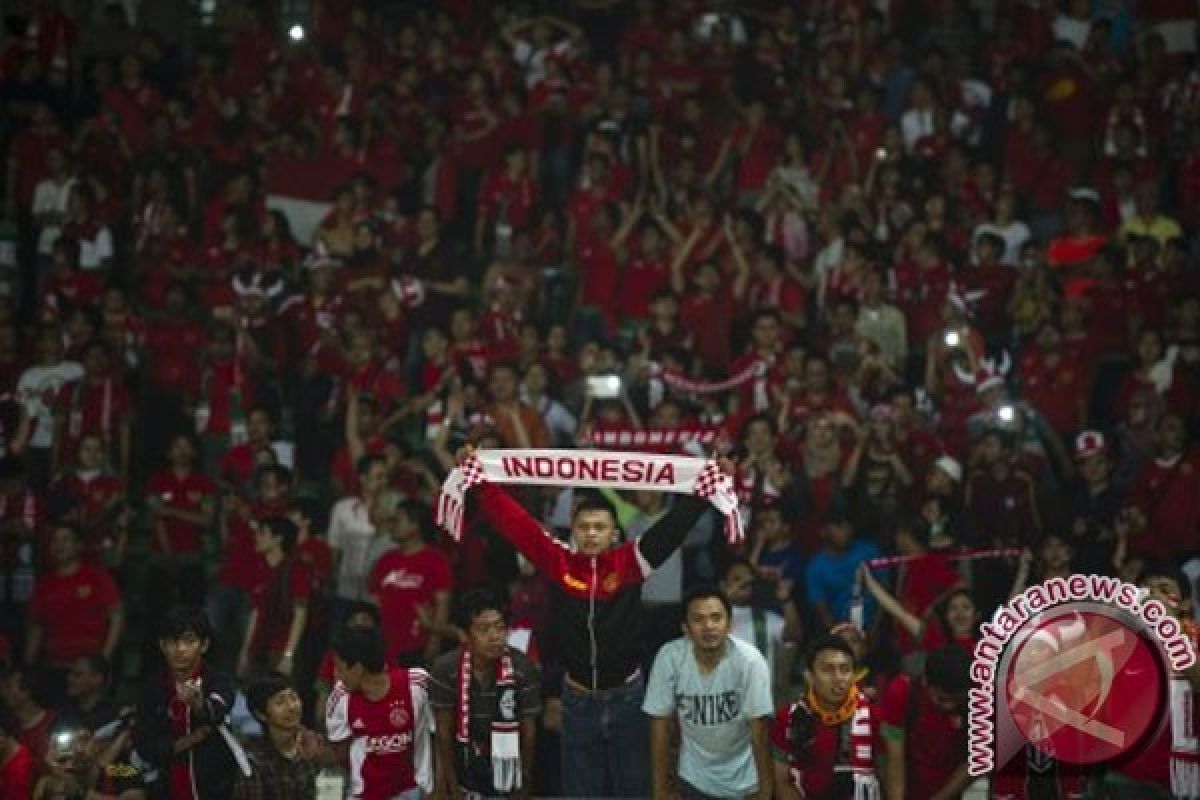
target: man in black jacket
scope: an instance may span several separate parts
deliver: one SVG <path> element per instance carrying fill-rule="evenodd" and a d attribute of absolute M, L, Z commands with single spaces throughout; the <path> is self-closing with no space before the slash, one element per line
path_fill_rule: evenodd
<path fill-rule="evenodd" d="M 474 492 L 482 518 L 550 579 L 552 586 L 553 625 L 565 671 L 562 695 L 562 795 L 573 797 L 644 797 L 650 793 L 648 723 L 641 711 L 645 683 L 639 666 L 643 657 L 641 582 L 675 551 L 710 504 L 706 499 L 679 495 L 670 511 L 634 542 L 616 545 L 619 533 L 614 508 L 600 496 L 588 494 L 575 508 L 572 519 L 572 543 L 570 548 L 553 537 L 499 486 L 484 482 Z M 734 467 L 724 460 L 721 467 L 731 475 Z"/>
<path fill-rule="evenodd" d="M 193 607 L 180 607 L 171 610 L 163 621 L 159 636 L 159 645 L 165 661 L 164 669 L 153 674 L 143 688 L 135 724 L 134 743 L 138 754 L 158 772 L 152 796 L 169 800 L 215 800 L 228 798 L 238 767 L 233 750 L 241 751 L 224 727 L 237 691 L 231 678 L 210 671 L 203 660 L 211 641 L 210 625 L 203 611 Z"/>

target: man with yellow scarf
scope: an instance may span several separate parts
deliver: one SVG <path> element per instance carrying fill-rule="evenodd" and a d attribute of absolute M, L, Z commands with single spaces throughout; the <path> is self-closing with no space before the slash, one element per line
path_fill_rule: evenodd
<path fill-rule="evenodd" d="M 875 745 L 879 735 L 878 715 L 873 705 L 859 689 L 855 650 L 844 638 L 831 633 L 819 638 L 808 651 L 805 664 L 806 692 L 802 698 L 778 712 L 772 733 L 777 798 L 788 800 L 876 800 L 882 795 L 874 766 Z"/>

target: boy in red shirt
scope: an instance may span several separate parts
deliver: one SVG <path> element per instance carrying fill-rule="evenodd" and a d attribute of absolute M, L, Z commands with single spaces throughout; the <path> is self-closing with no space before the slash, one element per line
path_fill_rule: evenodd
<path fill-rule="evenodd" d="M 378 631 L 345 631 L 334 646 L 334 662 L 337 681 L 326 707 L 326 728 L 330 742 L 350 742 L 350 797 L 356 800 L 386 800 L 414 798 L 433 790 L 433 716 L 427 698 L 427 673 L 420 669 L 407 669 L 388 665 L 384 639 Z"/>
<path fill-rule="evenodd" d="M 771 733 L 778 796 L 787 800 L 798 798 L 846 798 L 860 796 L 857 787 L 863 786 L 863 796 L 867 796 L 868 787 L 874 787 L 874 795 L 878 794 L 879 788 L 871 753 L 876 745 L 879 733 L 878 709 L 861 692 L 856 682 L 856 658 L 853 648 L 839 636 L 829 634 L 819 638 L 809 651 L 805 672 L 808 691 L 799 701 L 779 709 Z"/>
<path fill-rule="evenodd" d="M 449 561 L 441 551 L 426 544 L 421 532 L 428 527 L 428 510 L 418 503 L 406 500 L 397 492 L 387 491 L 377 500 L 373 512 L 378 530 L 390 537 L 394 547 L 379 558 L 371 572 L 368 582 L 368 594 L 379 607 L 387 644 L 388 662 L 409 666 L 429 662 L 440 653 L 442 634 L 451 632 L 448 624 L 450 592 L 452 587 Z"/>
<path fill-rule="evenodd" d="M 7 710 L 0 710 L 0 800 L 27 800 L 32 794 L 35 771 L 32 754 L 16 737 L 16 725 Z"/>
<path fill-rule="evenodd" d="M 967 773 L 966 702 L 969 685 L 970 656 L 952 644 L 928 655 L 922 680 L 915 681 L 904 673 L 893 679 L 884 692 L 881 703 L 882 732 L 886 747 L 885 788 L 887 797 L 928 798 L 932 800 L 950 800 L 958 797 L 973 780 Z"/>
<path fill-rule="evenodd" d="M 238 675 L 247 676 L 252 667 L 261 672 L 277 671 L 286 675 L 292 674 L 298 649 L 308 620 L 308 604 L 311 588 L 311 581 L 307 570 L 302 563 L 292 557 L 296 545 L 297 531 L 293 522 L 282 515 L 265 519 L 254 525 L 256 551 L 263 557 L 265 568 L 252 592 L 253 606 L 248 621 L 238 662 Z"/>
<path fill-rule="evenodd" d="M 99 654 L 111 658 L 121 635 L 124 619 L 120 591 L 104 568 L 82 562 L 83 539 L 79 529 L 69 523 L 59 523 L 49 540 L 53 571 L 39 577 L 34 586 L 29 608 L 30 625 L 25 645 L 24 660 L 31 667 L 37 665 L 51 705 L 58 705 L 64 697 L 66 672 L 76 658 Z"/>
<path fill-rule="evenodd" d="M 169 605 L 169 597 L 191 605 L 201 605 L 205 597 L 206 578 L 203 560 L 203 537 L 214 519 L 217 491 L 216 483 L 196 468 L 197 448 L 188 434 L 177 434 L 171 439 L 167 456 L 168 467 L 152 475 L 146 485 L 146 505 L 153 530 L 152 549 L 154 556 L 147 582 L 147 597 L 156 599 L 150 606 L 152 626 L 158 623 L 157 610 Z M 149 641 L 147 658 L 156 658 L 157 649 Z"/>

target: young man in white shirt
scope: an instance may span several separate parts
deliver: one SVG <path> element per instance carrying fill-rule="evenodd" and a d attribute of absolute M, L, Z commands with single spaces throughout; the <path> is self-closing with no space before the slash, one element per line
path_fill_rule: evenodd
<path fill-rule="evenodd" d="M 388 476 L 386 463 L 381 456 L 364 456 L 357 465 L 360 488 L 358 495 L 344 497 L 335 504 L 331 512 L 328 534 L 328 543 L 333 552 L 335 581 L 331 620 L 335 632 L 338 628 L 352 602 L 365 600 L 367 596 L 367 581 L 372 565 L 370 558 L 377 533 L 371 518 L 371 510 L 378 496 L 386 486 Z"/>
<path fill-rule="evenodd" d="M 773 710 L 767 661 L 753 646 L 730 636 L 732 605 L 720 589 L 700 587 L 689 592 L 684 601 L 685 621 L 683 627 L 685 637 L 666 644 L 657 654 L 642 709 L 651 717 L 653 798 L 680 796 L 686 800 L 715 800 L 719 798 L 771 798 L 773 789 L 773 775 L 768 736 L 769 723 Z M 670 748 L 672 726 L 679 725 L 680 746 L 677 763 L 671 764 Z"/>

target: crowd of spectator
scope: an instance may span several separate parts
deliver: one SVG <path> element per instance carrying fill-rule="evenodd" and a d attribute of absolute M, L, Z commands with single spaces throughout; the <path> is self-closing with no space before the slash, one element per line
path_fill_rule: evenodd
<path fill-rule="evenodd" d="M 36 797 L 70 797 L 81 781 L 104 796 L 202 798 L 195 771 L 232 774 L 217 726 L 230 713 L 235 736 L 257 729 L 313 757 L 308 773 L 236 788 L 239 797 L 276 797 L 262 786 L 316 786 L 327 707 L 353 716 L 359 693 L 392 697 L 400 667 L 440 725 L 431 759 L 454 761 L 459 687 L 457 652 L 492 652 L 500 629 L 519 659 L 495 653 L 496 684 L 517 681 L 521 745 L 538 751 L 523 791 L 552 794 L 572 780 L 557 765 L 593 765 L 562 732 L 573 693 L 607 690 L 602 681 L 572 688 L 580 641 L 562 634 L 555 583 L 490 515 L 476 510 L 460 543 L 434 529 L 431 507 L 461 448 L 637 447 L 728 458 L 750 537 L 733 548 L 704 514 L 642 585 L 637 660 L 651 676 L 659 647 L 680 635 L 688 589 L 718 585 L 695 608 L 727 606 L 734 635 L 762 655 L 782 724 L 824 665 L 847 657 L 892 736 L 878 752 L 917 764 L 884 786 L 912 797 L 953 797 L 967 788 L 961 706 L 936 704 L 964 687 L 952 649 L 972 651 L 981 619 L 1026 584 L 1075 570 L 1154 582 L 1188 619 L 1200 561 L 1200 453 L 1193 449 L 1200 371 L 1200 91 L 1195 0 L 669 0 L 218 3 L 207 26 L 195 27 L 190 4 L 35 0 L 6 7 L 0 50 L 0 133 L 6 152 L 0 268 L 0 798 L 6 770 L 30 772 Z M 670 495 L 521 488 L 511 494 L 544 529 L 570 542 L 578 515 L 606 507 L 629 542 L 683 511 Z M 1109 770 L 1119 798 L 1170 786 L 1157 760 Z M 933 687 L 928 751 L 895 746 L 919 728 L 909 684 Z M 73 735 L 75 763 L 56 749 L 55 730 Z M 499 742 L 491 693 L 481 735 Z M 907 556 L 899 569 L 870 568 L 871 558 Z M 662 681 L 645 711 L 668 714 Z M 980 560 L 957 557 L 994 548 L 1015 554 Z M 191 778 L 173 754 L 196 752 Z"/>

